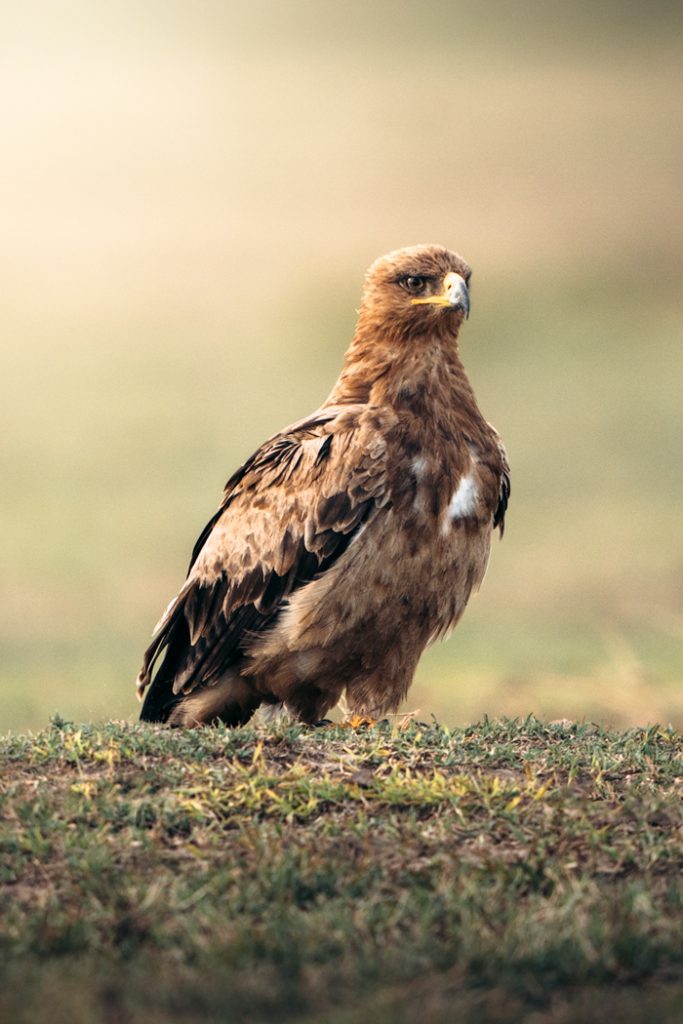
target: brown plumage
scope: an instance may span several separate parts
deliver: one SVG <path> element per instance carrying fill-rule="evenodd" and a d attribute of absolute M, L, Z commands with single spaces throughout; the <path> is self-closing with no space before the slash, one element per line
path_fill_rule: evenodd
<path fill-rule="evenodd" d="M 493 529 L 502 529 L 509 491 L 509 469 L 502 441 L 481 414 L 458 352 L 458 331 L 469 310 L 469 268 L 462 258 L 441 246 L 422 245 L 399 250 L 377 260 L 368 271 L 356 331 L 337 382 L 322 408 L 267 440 L 227 482 L 220 507 L 195 544 L 186 582 L 158 625 L 137 681 L 140 697 L 147 691 L 140 718 L 187 726 L 220 720 L 232 725 L 245 723 L 260 704 L 283 704 L 301 721 L 314 724 L 345 694 L 351 712 L 375 716 L 394 710 L 405 697 L 423 649 L 455 625 L 486 570 Z"/>

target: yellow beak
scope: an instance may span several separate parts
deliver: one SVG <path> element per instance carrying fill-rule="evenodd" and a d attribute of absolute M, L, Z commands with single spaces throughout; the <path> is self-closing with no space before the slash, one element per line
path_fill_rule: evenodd
<path fill-rule="evenodd" d="M 468 319 L 470 310 L 469 292 L 465 281 L 462 276 L 454 272 L 449 272 L 444 276 L 442 292 L 437 295 L 413 299 L 411 304 L 429 304 L 461 310 Z"/>

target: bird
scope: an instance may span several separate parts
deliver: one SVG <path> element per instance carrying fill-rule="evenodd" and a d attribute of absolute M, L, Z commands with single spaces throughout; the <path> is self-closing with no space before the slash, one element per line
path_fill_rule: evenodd
<path fill-rule="evenodd" d="M 510 468 L 502 439 L 481 413 L 460 356 L 459 332 L 470 311 L 471 268 L 460 255 L 441 245 L 423 244 L 398 249 L 376 260 L 367 272 L 355 331 L 331 394 L 315 412 L 268 438 L 227 481 L 220 505 L 194 545 L 186 580 L 154 630 L 136 683 L 143 721 L 190 727 L 208 724 L 244 725 L 258 708 L 287 712 L 302 724 L 316 725 L 344 698 L 350 716 L 374 720 L 395 711 L 406 696 L 423 649 L 453 630 L 486 572 L 494 530 L 503 531 L 510 490 Z"/>

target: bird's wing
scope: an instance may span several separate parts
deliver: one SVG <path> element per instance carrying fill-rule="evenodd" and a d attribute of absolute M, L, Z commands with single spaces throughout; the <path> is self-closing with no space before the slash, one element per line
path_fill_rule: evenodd
<path fill-rule="evenodd" d="M 386 434 L 392 425 L 390 413 L 364 405 L 326 408 L 269 439 L 228 481 L 220 508 L 197 540 L 184 586 L 159 623 L 145 657 L 137 686 L 141 694 L 150 682 L 159 656 L 166 653 L 154 682 L 176 694 L 216 680 L 254 634 L 271 624 L 281 605 L 292 592 L 328 569 L 341 555 L 360 526 L 388 501 Z"/>
<path fill-rule="evenodd" d="M 502 466 L 498 501 L 493 520 L 493 528 L 499 528 L 501 539 L 503 535 L 505 523 L 505 516 L 511 491 L 511 472 L 506 450 L 504 445 L 499 435 L 494 431 L 496 438 Z"/>

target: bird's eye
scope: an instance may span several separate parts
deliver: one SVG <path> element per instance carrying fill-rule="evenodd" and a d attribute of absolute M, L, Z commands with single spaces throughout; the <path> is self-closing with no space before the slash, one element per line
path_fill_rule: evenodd
<path fill-rule="evenodd" d="M 424 276 L 412 275 L 408 275 L 401 279 L 400 283 L 405 290 L 414 295 L 419 294 L 424 291 L 428 279 Z"/>

